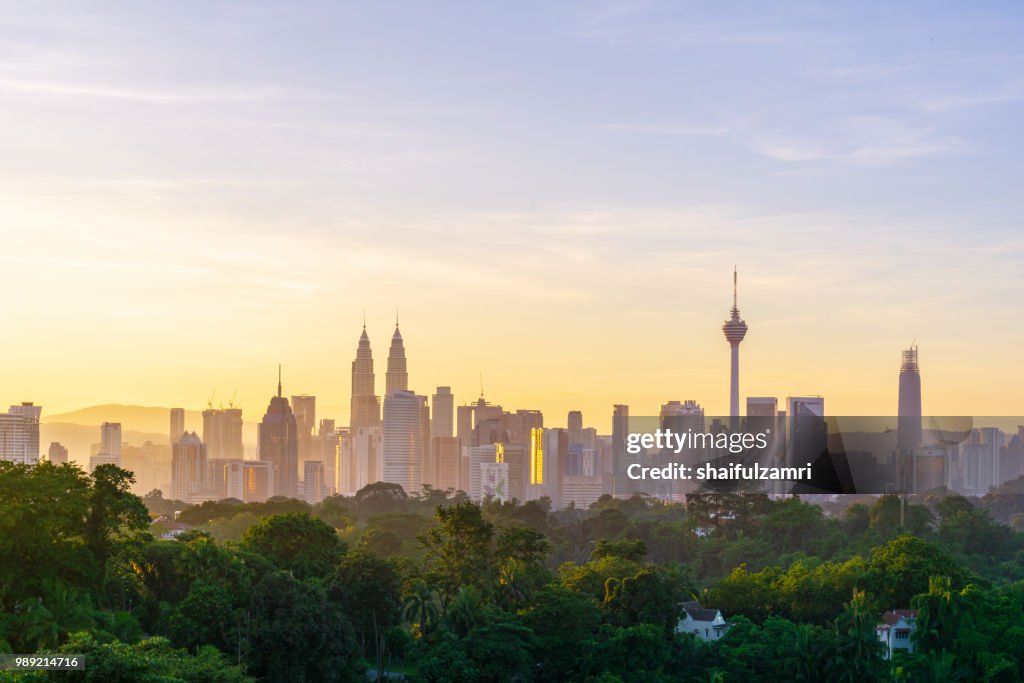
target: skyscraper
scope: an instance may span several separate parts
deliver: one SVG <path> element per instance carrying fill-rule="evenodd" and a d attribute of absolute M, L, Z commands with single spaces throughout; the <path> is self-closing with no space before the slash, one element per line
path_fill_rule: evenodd
<path fill-rule="evenodd" d="M 41 406 L 37 406 L 30 402 L 25 402 L 20 405 L 11 407 L 6 414 L 0 413 L 0 460 L 7 460 L 15 463 L 33 465 L 38 462 L 40 453 L 39 430 L 39 424 L 41 412 Z"/>
<path fill-rule="evenodd" d="M 185 431 L 184 408 L 172 408 L 170 411 L 170 423 L 169 430 L 170 444 L 173 446 Z"/>
<path fill-rule="evenodd" d="M 626 496 L 631 490 L 630 481 L 626 474 L 626 468 L 636 458 L 631 458 L 626 451 L 626 441 L 629 428 L 629 405 L 615 404 L 613 408 L 612 425 L 612 451 L 611 455 L 613 486 L 613 493 L 617 496 Z"/>
<path fill-rule="evenodd" d="M 583 422 L 582 411 L 574 410 L 568 413 L 567 423 L 569 444 L 578 444 L 582 443 Z"/>
<path fill-rule="evenodd" d="M 922 443 L 922 414 L 921 381 L 918 362 L 918 350 L 915 344 L 902 352 L 902 359 L 899 377 L 897 449 L 907 454 L 911 453 L 914 449 Z"/>
<path fill-rule="evenodd" d="M 432 409 L 431 438 L 450 437 L 454 435 L 453 429 L 454 413 L 454 397 L 449 386 L 439 386 L 432 398 L 431 405 Z"/>
<path fill-rule="evenodd" d="M 208 461 L 206 447 L 194 432 L 186 433 L 180 435 L 173 445 L 171 468 L 172 499 L 188 502 L 199 502 L 210 496 L 204 496 L 207 488 L 207 465 Z"/>
<path fill-rule="evenodd" d="M 48 461 L 52 464 L 57 465 L 67 463 L 69 454 L 68 449 L 58 442 L 51 442 L 48 452 Z"/>
<path fill-rule="evenodd" d="M 90 472 L 94 471 L 101 464 L 111 464 L 121 467 L 122 463 L 122 431 L 121 424 L 104 422 L 101 426 L 101 441 L 94 455 L 90 458 L 89 465 Z"/>
<path fill-rule="evenodd" d="M 722 330 L 731 348 L 730 414 L 732 428 L 736 429 L 738 425 L 739 409 L 739 346 L 748 330 L 747 324 L 740 317 L 737 302 L 737 272 L 734 267 L 734 302 L 731 312 L 731 317 L 723 324 Z"/>
<path fill-rule="evenodd" d="M 203 421 L 202 439 L 207 448 L 207 452 L 210 459 L 244 459 L 242 410 L 238 408 L 217 409 L 209 408 L 202 413 Z"/>
<path fill-rule="evenodd" d="M 304 463 L 304 476 L 303 481 L 305 501 L 310 505 L 314 505 L 322 501 L 327 496 L 327 487 L 324 463 L 322 461 L 310 460 Z"/>
<path fill-rule="evenodd" d="M 422 483 L 423 465 L 426 445 L 424 436 L 430 433 L 424 422 L 426 398 L 406 390 L 399 389 L 391 392 L 384 398 L 383 423 L 383 481 L 401 485 L 408 495 L 419 493 Z"/>
<path fill-rule="evenodd" d="M 380 422 L 380 399 L 375 393 L 375 379 L 372 354 L 369 340 L 364 322 L 362 333 L 359 339 L 356 357 L 352 364 L 352 380 L 350 426 L 350 433 L 354 435 L 359 429 L 377 426 Z"/>
<path fill-rule="evenodd" d="M 291 400 L 291 406 L 296 419 L 298 450 L 299 462 L 319 459 L 317 454 L 312 452 L 312 445 L 316 420 L 316 397 L 311 395 L 292 395 Z"/>
<path fill-rule="evenodd" d="M 258 430 L 259 460 L 272 464 L 273 474 L 274 495 L 281 495 L 293 498 L 297 496 L 298 460 L 297 429 L 295 417 L 287 399 L 282 396 L 282 392 L 279 367 L 279 378 L 277 395 L 272 398 Z"/>
<path fill-rule="evenodd" d="M 746 403 L 746 414 L 748 418 L 752 417 L 775 418 L 778 411 L 778 400 L 774 397 L 748 397 Z"/>
<path fill-rule="evenodd" d="M 406 358 L 402 337 L 400 333 L 397 318 L 396 325 L 391 342 L 387 364 L 385 397 L 396 391 L 408 391 L 408 378 Z"/>

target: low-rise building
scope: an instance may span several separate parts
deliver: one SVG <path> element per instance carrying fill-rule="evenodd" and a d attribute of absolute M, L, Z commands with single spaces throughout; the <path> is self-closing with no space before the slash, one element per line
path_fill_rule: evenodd
<path fill-rule="evenodd" d="M 715 641 L 721 638 L 728 629 L 728 625 L 720 610 L 713 608 L 705 608 L 697 601 L 682 602 L 683 614 L 676 627 L 676 633 L 690 633 L 705 641 Z"/>
<path fill-rule="evenodd" d="M 876 627 L 876 631 L 879 641 L 886 645 L 885 658 L 890 659 L 895 651 L 901 650 L 911 654 L 915 651 L 912 636 L 915 630 L 917 613 L 915 610 L 903 609 L 889 610 L 881 615 L 881 622 Z"/>

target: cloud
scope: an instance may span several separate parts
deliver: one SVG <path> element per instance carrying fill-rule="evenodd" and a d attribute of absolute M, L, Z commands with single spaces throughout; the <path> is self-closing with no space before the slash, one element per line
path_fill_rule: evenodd
<path fill-rule="evenodd" d="M 851 116 L 825 126 L 812 137 L 807 133 L 796 134 L 778 131 L 767 132 L 751 131 L 751 148 L 756 153 L 774 160 L 786 163 L 830 162 L 848 162 L 867 165 L 889 164 L 918 158 L 969 153 L 974 148 L 958 136 L 940 132 L 933 127 L 918 124 L 902 119 L 880 116 Z"/>
<path fill-rule="evenodd" d="M 594 126 L 596 130 L 658 136 L 686 136 L 705 137 L 725 135 L 729 132 L 729 128 L 725 126 L 682 124 L 661 124 L 639 123 L 618 122 L 612 123 L 598 124 Z"/>
<path fill-rule="evenodd" d="M 1016 102 L 1024 99 L 1024 80 L 1016 80 L 987 91 L 983 91 L 967 94 L 949 94 L 929 97 L 919 103 L 926 111 L 937 112 L 986 106 Z"/>
<path fill-rule="evenodd" d="M 256 102 L 270 99 L 281 94 L 278 89 L 270 87 L 247 88 L 223 87 L 202 89 L 180 88 L 157 88 L 142 86 L 126 86 L 92 83 L 34 79 L 0 78 L 0 90 L 41 93 L 59 96 L 74 96 L 126 100 L 162 104 L 187 104 L 211 102 Z"/>

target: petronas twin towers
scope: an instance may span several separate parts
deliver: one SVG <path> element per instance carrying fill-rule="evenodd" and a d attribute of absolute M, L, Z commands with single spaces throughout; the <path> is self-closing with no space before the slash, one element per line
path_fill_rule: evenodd
<path fill-rule="evenodd" d="M 381 421 L 381 399 L 375 392 L 375 378 L 370 341 L 364 324 L 358 344 L 356 357 L 352 364 L 351 421 L 352 434 L 360 427 L 370 427 L 379 425 Z M 397 319 L 389 350 L 385 386 L 385 397 L 395 391 L 408 389 L 408 373 L 404 346 Z"/>

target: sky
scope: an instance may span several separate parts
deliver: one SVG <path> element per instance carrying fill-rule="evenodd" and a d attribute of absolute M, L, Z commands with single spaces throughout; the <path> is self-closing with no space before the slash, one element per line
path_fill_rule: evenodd
<path fill-rule="evenodd" d="M 586 423 L 607 430 L 615 402 L 647 415 L 669 400 L 697 399 L 710 415 L 728 412 L 729 349 L 720 329 L 732 303 L 732 267 L 739 268 L 739 306 L 751 330 L 741 346 L 741 395 L 824 395 L 830 414 L 881 415 L 895 413 L 900 349 L 919 344 L 925 414 L 1024 415 L 1022 178 L 1024 102 L 1024 6 L 1013 3 L 753 3 L 625 2 L 420 3 L 0 2 L 0 318 L 0 402 L 36 401 L 49 415 L 103 402 L 203 408 L 213 391 L 223 402 L 234 395 L 251 421 L 263 414 L 283 363 L 285 393 L 311 393 L 346 421 L 352 361 L 365 312 L 381 390 L 396 309 L 407 349 L 411 388 L 423 394 L 449 384 L 460 403 L 484 394 L 504 407 L 543 409 L 549 425 L 564 424 L 567 410 L 582 409 Z"/>

